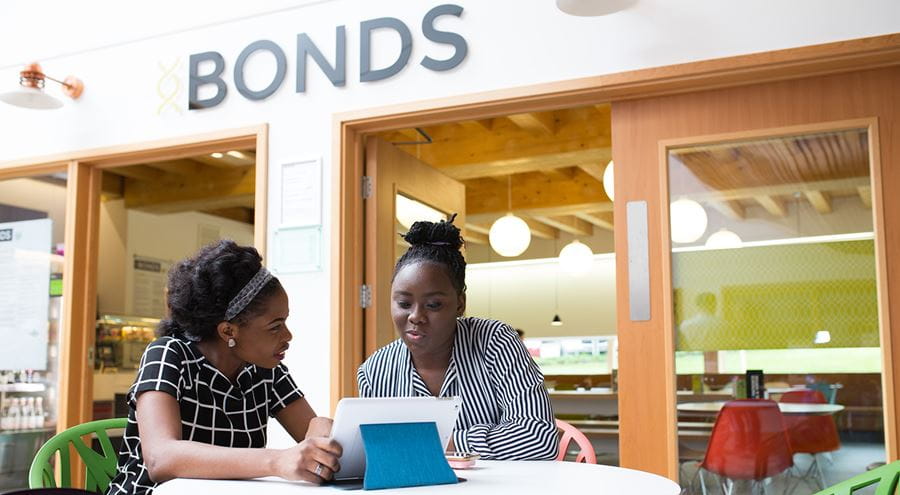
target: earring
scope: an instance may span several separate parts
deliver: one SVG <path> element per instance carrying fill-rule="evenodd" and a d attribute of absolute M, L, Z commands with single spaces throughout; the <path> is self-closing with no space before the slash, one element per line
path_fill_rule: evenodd
<path fill-rule="evenodd" d="M 229 338 L 227 342 L 228 347 L 231 348 L 235 347 L 236 346 L 236 342 L 234 338 Z"/>

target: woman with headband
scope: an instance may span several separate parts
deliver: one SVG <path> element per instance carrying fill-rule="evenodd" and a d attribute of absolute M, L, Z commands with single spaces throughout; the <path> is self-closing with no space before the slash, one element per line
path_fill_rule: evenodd
<path fill-rule="evenodd" d="M 461 396 L 464 402 L 453 433 L 451 449 L 478 454 L 484 459 L 531 460 L 556 458 L 558 450 L 558 435 L 542 375 L 514 330 L 504 322 L 464 316 L 466 304 L 465 260 L 459 250 L 464 242 L 452 218 L 447 222 L 415 222 L 404 238 L 412 246 L 396 263 L 391 288 L 391 314 L 399 339 L 375 352 L 358 370 L 358 388 L 361 397 L 426 396 L 444 397 Z"/>
<path fill-rule="evenodd" d="M 159 336 L 144 352 L 136 379 L 128 393 L 129 416 L 119 457 L 118 473 L 109 485 L 108 494 L 148 494 L 160 483 L 173 478 L 239 479 L 272 476 L 318 483 L 328 480 L 339 467 L 340 446 L 327 438 L 331 426 L 330 419 L 317 417 L 281 361 L 293 336 L 286 325 L 289 310 L 287 296 L 279 281 L 261 265 L 261 258 L 254 248 L 237 246 L 233 241 L 222 241 L 204 248 L 192 258 L 179 262 L 169 273 L 167 305 L 169 316 L 159 324 Z M 265 449 L 267 417 L 274 416 L 299 443 L 285 450 Z"/>

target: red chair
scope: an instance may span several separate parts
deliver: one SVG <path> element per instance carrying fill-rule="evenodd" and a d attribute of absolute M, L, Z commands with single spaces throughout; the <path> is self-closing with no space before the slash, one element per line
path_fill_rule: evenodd
<path fill-rule="evenodd" d="M 841 446 L 835 422 L 832 415 L 796 415 L 785 415 L 785 421 L 793 452 L 797 454 L 810 454 L 812 458 L 812 463 L 802 478 L 809 478 L 811 474 L 815 472 L 818 483 L 817 489 L 821 490 L 828 486 L 823 471 L 819 462 L 819 454 L 838 450 Z M 823 394 L 817 390 L 804 389 L 784 393 L 781 398 L 781 402 L 788 403 L 804 403 L 823 404 L 827 403 Z"/>
<path fill-rule="evenodd" d="M 563 461 L 567 454 L 570 442 L 574 440 L 578 446 L 580 450 L 577 455 L 575 462 L 581 462 L 597 464 L 596 456 L 592 445 L 588 438 L 580 431 L 575 427 L 564 421 L 556 419 L 556 426 L 562 433 L 559 450 L 556 460 Z"/>
<path fill-rule="evenodd" d="M 769 479 L 782 473 L 793 466 L 792 450 L 785 429 L 783 417 L 776 403 L 770 400 L 734 400 L 726 403 L 720 411 L 714 424 L 705 456 L 700 466 L 704 470 L 715 474 L 726 480 L 722 482 L 724 492 L 730 494 L 735 480 L 750 480 L 754 488 L 760 487 L 763 492 L 767 492 Z M 706 494 L 705 483 L 701 473 L 701 486 Z"/>

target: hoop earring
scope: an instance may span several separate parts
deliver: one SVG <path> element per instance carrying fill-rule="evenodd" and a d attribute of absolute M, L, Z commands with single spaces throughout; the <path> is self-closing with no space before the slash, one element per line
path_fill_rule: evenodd
<path fill-rule="evenodd" d="M 234 338 L 229 338 L 227 342 L 227 344 L 229 348 L 233 348 L 236 346 L 236 342 Z"/>

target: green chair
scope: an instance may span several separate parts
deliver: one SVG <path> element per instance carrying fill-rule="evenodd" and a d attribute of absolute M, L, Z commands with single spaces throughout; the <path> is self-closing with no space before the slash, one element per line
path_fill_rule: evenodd
<path fill-rule="evenodd" d="M 898 479 L 900 479 L 900 461 L 894 461 L 894 462 L 866 472 L 832 486 L 822 491 L 816 493 L 815 495 L 850 495 L 865 487 L 878 483 L 875 493 L 875 495 L 896 495 L 898 486 Z"/>
<path fill-rule="evenodd" d="M 73 446 L 86 467 L 85 489 L 92 492 L 104 493 L 116 473 L 117 463 L 117 454 L 109 438 L 108 430 L 125 428 L 128 418 L 114 418 L 94 421 L 72 427 L 50 438 L 37 452 L 29 470 L 29 488 L 71 487 L 71 460 L 69 444 Z M 58 486 L 55 479 L 54 467 L 51 462 L 55 459 L 60 468 L 61 478 Z M 91 440 L 96 435 L 102 450 L 102 454 L 91 448 Z M 81 437 L 91 435 L 86 444 Z"/>

